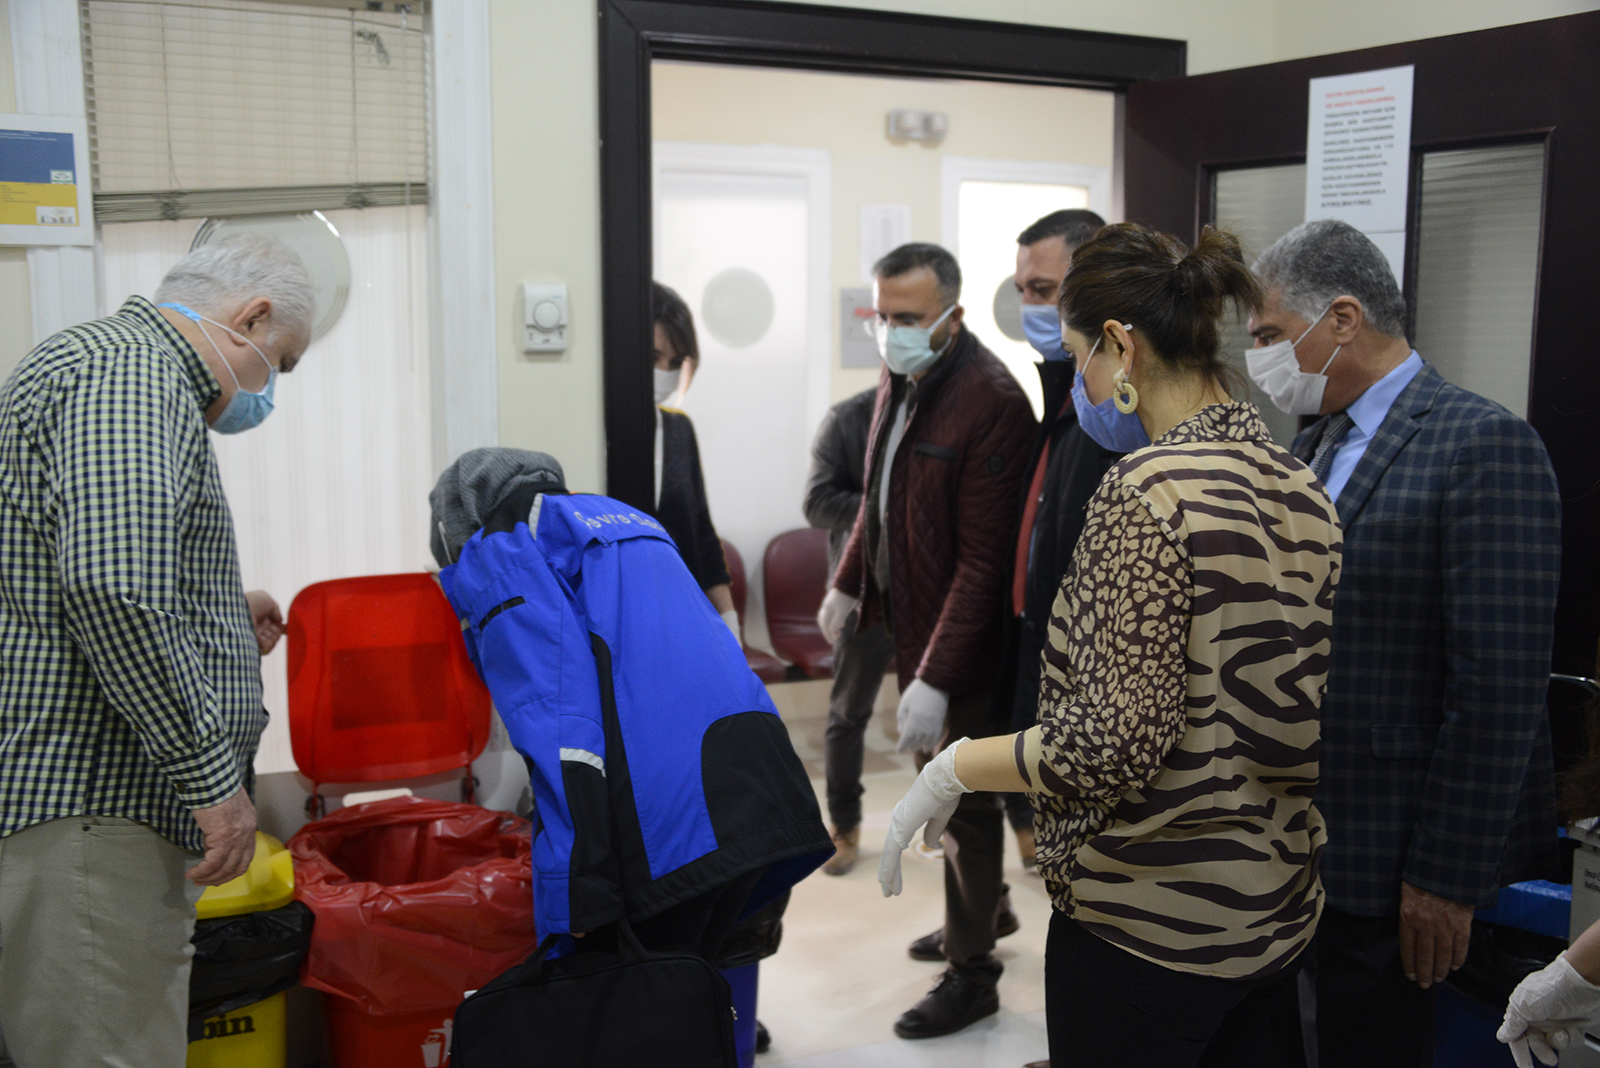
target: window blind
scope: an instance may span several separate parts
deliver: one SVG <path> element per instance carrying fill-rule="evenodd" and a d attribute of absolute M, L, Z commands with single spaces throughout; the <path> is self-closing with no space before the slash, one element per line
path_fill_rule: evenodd
<path fill-rule="evenodd" d="M 97 221 L 131 221 L 423 203 L 427 195 L 427 19 L 420 5 L 385 5 L 391 10 L 344 10 L 320 4 L 248 0 L 81 0 L 86 97 Z"/>
<path fill-rule="evenodd" d="M 1535 142 L 1432 152 L 1422 156 L 1417 236 L 1417 275 L 1414 344 L 1421 355 L 1435 364 L 1448 381 L 1497 401 L 1521 417 L 1527 410 L 1542 220 L 1545 143 Z"/>

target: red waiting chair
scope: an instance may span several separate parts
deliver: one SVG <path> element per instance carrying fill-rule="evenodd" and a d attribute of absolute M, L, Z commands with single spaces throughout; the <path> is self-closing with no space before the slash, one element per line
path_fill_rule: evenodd
<path fill-rule="evenodd" d="M 750 668 L 764 683 L 785 681 L 787 668 L 781 661 L 764 651 L 753 649 L 744 643 L 743 632 L 747 595 L 747 579 L 742 557 L 734 546 L 724 538 L 721 543 L 730 578 L 731 594 L 740 626 L 740 641 Z"/>
<path fill-rule="evenodd" d="M 828 531 L 816 528 L 805 528 L 785 532 L 775 537 L 765 549 L 763 579 L 766 602 L 765 611 L 773 648 L 780 656 L 794 664 L 810 679 L 830 679 L 833 673 L 833 650 L 820 631 L 815 620 L 829 581 L 827 552 Z"/>

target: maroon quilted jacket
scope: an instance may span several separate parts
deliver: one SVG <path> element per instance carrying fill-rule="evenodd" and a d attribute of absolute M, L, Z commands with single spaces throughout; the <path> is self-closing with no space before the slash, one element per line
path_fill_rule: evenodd
<path fill-rule="evenodd" d="M 884 528 L 868 509 L 875 503 L 893 405 L 911 385 L 904 376 L 882 371 L 868 445 L 867 490 L 834 579 L 835 587 L 862 600 L 860 626 L 869 627 L 884 617 L 883 592 L 878 587 L 872 562 L 877 537 L 887 538 L 890 581 L 888 608 L 901 690 L 915 677 L 956 697 L 993 689 L 1000 663 L 1002 603 L 1011 575 L 1017 507 L 1036 424 L 1028 401 L 1012 374 L 965 328 L 949 353 L 917 383 L 902 442 L 893 460 Z"/>

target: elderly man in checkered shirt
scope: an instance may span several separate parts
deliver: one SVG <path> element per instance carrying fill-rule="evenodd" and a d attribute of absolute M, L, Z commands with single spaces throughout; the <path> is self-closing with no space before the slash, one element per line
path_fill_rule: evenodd
<path fill-rule="evenodd" d="M 133 296 L 113 316 L 63 331 L 33 350 L 0 391 L 0 903 L 0 1063 L 35 1068 L 117 1065 L 174 1068 L 185 1060 L 190 940 L 201 889 L 241 875 L 253 855 L 256 815 L 250 796 L 253 757 L 264 725 L 257 632 L 241 583 L 231 520 L 208 433 L 248 430 L 270 412 L 275 375 L 291 370 L 307 347 L 315 301 L 304 266 L 281 242 L 236 237 L 191 253 L 171 270 L 152 302 Z"/>
<path fill-rule="evenodd" d="M 1329 829 L 1320 869 L 1327 900 L 1308 959 L 1302 993 L 1315 989 L 1315 1041 L 1321 1068 L 1432 1065 L 1433 988 L 1466 958 L 1474 909 L 1492 902 L 1503 884 L 1540 873 L 1556 848 L 1552 752 L 1545 704 L 1560 567 L 1561 517 L 1557 481 L 1535 428 L 1498 404 L 1451 384 L 1406 341 L 1404 300 L 1384 255 L 1368 237 L 1341 221 L 1304 223 L 1263 252 L 1255 266 L 1268 298 L 1252 321 L 1251 377 L 1290 414 L 1324 417 L 1300 433 L 1293 447 L 1333 496 L 1345 537 L 1322 726 L 1317 804 Z M 1300 1020 L 1285 1021 L 1279 1066 L 1301 1063 Z"/>

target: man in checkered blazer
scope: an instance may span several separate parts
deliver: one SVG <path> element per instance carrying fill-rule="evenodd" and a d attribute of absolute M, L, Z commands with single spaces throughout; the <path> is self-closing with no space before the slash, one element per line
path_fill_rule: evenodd
<path fill-rule="evenodd" d="M 0 391 L 0 952 L 0 1064 L 28 1068 L 171 1068 L 185 1061 L 192 929 L 201 889 L 242 875 L 255 852 L 252 763 L 263 726 L 259 640 L 240 580 L 233 529 L 208 433 L 249 430 L 271 410 L 274 377 L 293 368 L 308 344 L 315 297 L 300 258 L 276 240 L 235 236 L 192 252 L 167 274 L 153 303 L 135 295 L 111 316 L 57 333 L 26 357 Z"/>
<path fill-rule="evenodd" d="M 1452 385 L 1411 348 L 1404 335 L 1404 302 L 1384 256 L 1369 239 L 1343 222 L 1322 220 L 1305 223 L 1265 251 L 1254 266 L 1268 296 L 1252 322 L 1251 377 L 1290 414 L 1324 416 L 1298 436 L 1293 449 L 1324 480 L 1345 529 L 1344 568 L 1334 606 L 1334 638 L 1322 716 L 1321 779 L 1316 798 L 1330 835 L 1320 866 L 1327 897 L 1302 991 L 1314 990 L 1320 1067 L 1432 1064 L 1432 987 L 1466 959 L 1473 909 L 1492 903 L 1499 887 L 1531 872 L 1556 846 L 1553 773 L 1545 700 L 1559 572 L 1560 509 L 1556 481 L 1542 442 L 1530 425 L 1495 403 Z M 1295 1021 L 1285 1021 L 1283 1065 L 1300 1062 Z"/>

